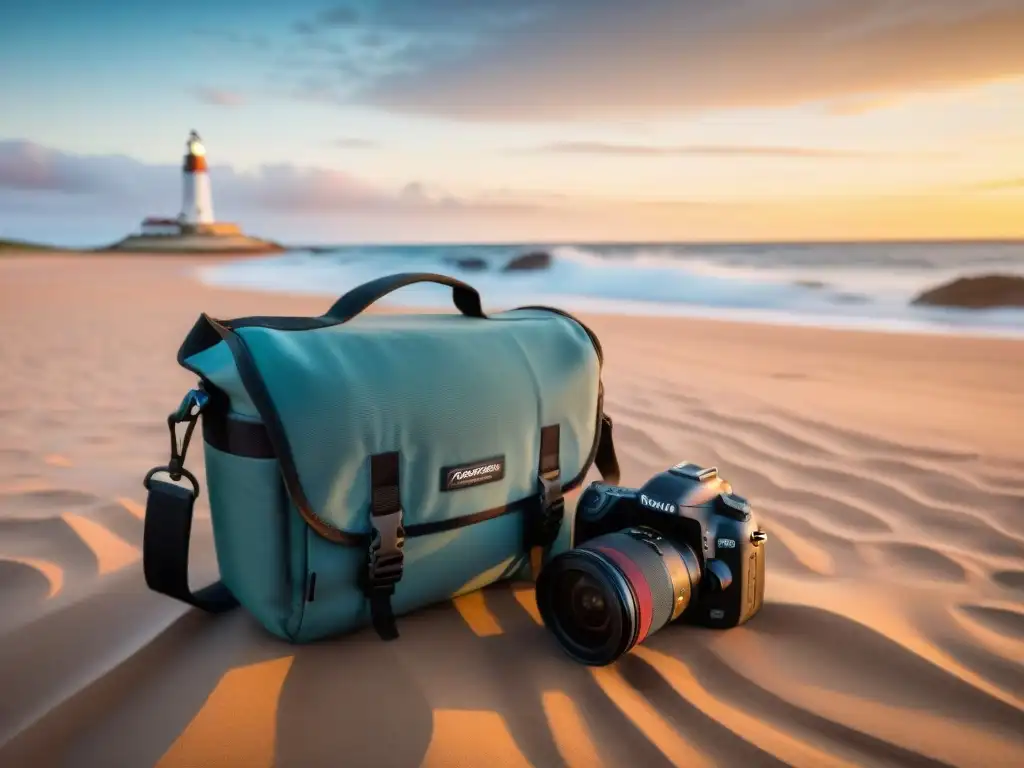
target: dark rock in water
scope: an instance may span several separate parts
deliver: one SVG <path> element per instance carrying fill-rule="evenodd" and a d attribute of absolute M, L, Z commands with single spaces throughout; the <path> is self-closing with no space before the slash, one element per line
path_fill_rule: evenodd
<path fill-rule="evenodd" d="M 1024 307 L 1024 277 L 995 274 L 975 277 L 964 277 L 923 292 L 912 301 L 912 305 L 979 309 L 1002 307 Z"/>
<path fill-rule="evenodd" d="M 447 262 L 461 269 L 468 271 L 482 271 L 487 269 L 488 265 L 485 259 L 477 257 L 466 257 L 464 258 L 456 258 L 448 259 Z"/>
<path fill-rule="evenodd" d="M 870 303 L 871 299 L 863 294 L 845 293 L 838 293 L 833 296 L 833 301 L 838 304 L 863 304 Z"/>
<path fill-rule="evenodd" d="M 811 289 L 822 289 L 827 287 L 827 284 L 821 281 L 813 280 L 797 280 L 794 285 Z"/>
<path fill-rule="evenodd" d="M 551 267 L 552 257 L 546 252 L 538 251 L 522 254 L 514 258 L 502 268 L 502 272 L 517 271 L 543 270 Z"/>

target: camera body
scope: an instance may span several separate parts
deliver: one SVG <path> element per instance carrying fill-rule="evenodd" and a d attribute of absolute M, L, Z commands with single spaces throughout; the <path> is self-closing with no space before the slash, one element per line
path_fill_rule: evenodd
<path fill-rule="evenodd" d="M 629 529 L 633 537 L 656 549 L 660 537 L 676 544 L 685 544 L 695 554 L 701 576 L 689 595 L 677 595 L 675 599 L 681 603 L 685 597 L 689 603 L 677 619 L 681 622 L 715 628 L 730 628 L 744 623 L 760 610 L 764 597 L 766 535 L 759 527 L 747 500 L 733 493 L 731 485 L 719 476 L 716 467 L 705 468 L 689 463 L 681 463 L 653 477 L 638 490 L 593 482 L 579 498 L 576 510 L 572 547 L 579 547 L 598 537 Z"/>

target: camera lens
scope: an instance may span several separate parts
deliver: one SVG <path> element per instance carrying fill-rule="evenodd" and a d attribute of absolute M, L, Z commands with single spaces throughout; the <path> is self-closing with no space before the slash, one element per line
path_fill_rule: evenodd
<path fill-rule="evenodd" d="M 684 612 L 700 579 L 699 561 L 692 549 L 684 543 L 674 543 L 648 528 L 631 528 L 595 538 L 554 558 L 542 571 L 536 585 L 537 602 L 542 618 L 566 652 L 576 660 L 589 665 L 607 665 Z"/>
<path fill-rule="evenodd" d="M 557 613 L 571 617 L 566 629 L 574 642 L 585 645 L 599 645 L 608 641 L 612 627 L 612 605 L 600 582 L 585 573 L 578 571 L 568 571 L 565 576 L 556 586 L 556 593 L 554 597 Z"/>

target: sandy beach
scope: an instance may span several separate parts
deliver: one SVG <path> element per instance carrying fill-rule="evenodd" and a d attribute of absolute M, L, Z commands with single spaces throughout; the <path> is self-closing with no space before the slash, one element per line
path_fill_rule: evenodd
<path fill-rule="evenodd" d="M 502 585 L 404 618 L 401 640 L 385 644 L 369 631 L 301 648 L 273 639 L 242 610 L 211 618 L 147 590 L 142 577 L 143 474 L 167 458 L 166 418 L 195 380 L 175 363 L 175 350 L 201 311 L 219 317 L 322 314 L 332 299 L 212 289 L 191 280 L 192 257 L 25 255 L 0 260 L 0 766 L 113 768 L 481 766 L 821 766 L 888 765 L 1022 766 L 1024 757 L 1024 342 L 821 330 L 680 319 L 586 317 L 605 345 L 606 410 L 614 419 L 624 484 L 635 485 L 682 459 L 712 465 L 757 507 L 769 538 L 766 606 L 749 624 L 726 633 L 669 626 L 612 667 L 590 670 L 566 659 L 539 624 L 530 584 Z M 217 572 L 204 492 L 193 542 L 193 585 L 207 583 Z M 201 453 L 193 450 L 189 466 L 203 480 Z"/>

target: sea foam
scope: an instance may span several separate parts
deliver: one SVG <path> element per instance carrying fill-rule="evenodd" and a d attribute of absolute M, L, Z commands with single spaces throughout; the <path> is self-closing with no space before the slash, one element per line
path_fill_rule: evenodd
<path fill-rule="evenodd" d="M 433 272 L 460 278 L 477 288 L 488 311 L 540 303 L 577 311 L 628 314 L 687 316 L 864 329 L 1024 337 L 1024 310 L 953 310 L 911 306 L 912 298 L 927 288 L 958 276 L 996 271 L 1024 275 L 1024 244 L 999 244 L 818 245 L 764 246 L 622 245 L 594 246 L 560 245 L 544 249 L 553 257 L 547 269 L 504 271 L 517 255 L 537 247 L 515 246 L 357 246 L 290 252 L 282 255 L 229 262 L 200 268 L 200 278 L 207 284 L 335 297 L 366 281 L 398 272 Z M 450 305 L 450 292 L 438 285 L 422 284 L 406 287 L 381 301 L 392 306 L 440 308 Z"/>

